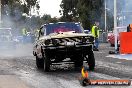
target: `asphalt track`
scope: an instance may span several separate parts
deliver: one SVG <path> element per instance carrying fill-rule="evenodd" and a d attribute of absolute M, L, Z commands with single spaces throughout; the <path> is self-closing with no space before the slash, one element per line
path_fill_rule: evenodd
<path fill-rule="evenodd" d="M 40 70 L 36 68 L 35 62 L 35 58 L 32 54 L 32 46 L 31 44 L 28 44 L 24 45 L 19 45 L 16 50 L 6 51 L 0 51 L 0 88 L 11 88 L 11 87 L 14 82 L 14 88 L 21 88 L 23 85 L 23 88 L 85 88 L 81 86 L 78 80 L 81 75 L 81 74 L 80 70 L 75 70 L 73 64 L 68 64 L 62 63 L 62 65 L 52 65 L 51 67 L 52 71 L 50 72 L 44 72 L 43 69 Z M 100 45 L 99 52 L 97 51 L 94 52 L 96 61 L 96 66 L 95 71 L 88 71 L 89 73 L 89 78 L 93 80 L 102 79 L 128 79 L 132 80 L 132 64 L 131 55 L 124 56 L 118 55 L 110 55 L 107 53 L 111 50 L 114 50 L 114 48 L 109 46 L 109 44 L 105 43 L 101 44 Z M 132 88 L 132 86 L 86 86 L 86 88 Z M 87 65 L 84 61 L 84 65 L 87 66 Z M 3 83 L 1 82 L 2 80 L 3 82 Z M 10 86 L 5 86 L 8 85 Z M 18 85 L 17 87 L 15 86 Z"/>

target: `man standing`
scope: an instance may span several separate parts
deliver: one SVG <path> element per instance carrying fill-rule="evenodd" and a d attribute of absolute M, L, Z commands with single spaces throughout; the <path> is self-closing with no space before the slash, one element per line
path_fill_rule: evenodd
<path fill-rule="evenodd" d="M 99 35 L 99 29 L 98 25 L 99 27 L 99 22 L 96 21 L 92 28 L 91 32 L 95 39 L 95 43 L 93 49 L 95 51 L 99 51 L 98 47 L 99 45 L 99 39 L 98 41 Z"/>
<path fill-rule="evenodd" d="M 24 28 L 22 30 L 23 42 L 24 44 L 26 42 L 27 36 L 27 30 L 28 29 Z"/>

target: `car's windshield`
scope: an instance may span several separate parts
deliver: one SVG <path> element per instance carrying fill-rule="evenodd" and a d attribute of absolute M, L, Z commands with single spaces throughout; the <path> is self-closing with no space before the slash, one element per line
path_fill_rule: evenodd
<path fill-rule="evenodd" d="M 60 23 L 56 24 L 50 24 L 46 25 L 46 35 L 50 34 L 51 33 L 57 33 L 64 32 L 75 31 L 77 33 L 82 33 L 83 31 L 81 26 L 79 25 L 81 24 L 69 23 Z"/>

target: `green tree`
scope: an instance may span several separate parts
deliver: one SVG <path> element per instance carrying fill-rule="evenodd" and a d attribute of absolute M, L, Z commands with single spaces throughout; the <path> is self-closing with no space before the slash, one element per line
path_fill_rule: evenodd
<path fill-rule="evenodd" d="M 102 12 L 104 0 L 62 0 L 60 7 L 63 9 L 59 12 L 63 15 L 62 16 L 63 20 L 70 21 L 74 21 L 71 19 L 76 19 L 77 21 L 81 21 L 83 25 L 84 28 L 86 29 L 91 28 L 91 26 L 93 23 L 93 21 L 98 20 L 100 21 L 100 19 Z"/>
<path fill-rule="evenodd" d="M 77 8 L 76 10 L 77 6 L 78 0 L 62 0 L 61 4 L 60 5 L 60 6 L 62 10 L 59 11 L 62 16 L 61 19 L 61 21 L 73 21 L 73 19 L 77 19 L 78 17 Z"/>
<path fill-rule="evenodd" d="M 31 9 L 35 8 L 38 9 L 39 9 L 39 1 L 37 0 L 24 0 L 22 3 L 22 0 L 1 0 L 2 6 L 1 5 L 2 9 L 2 22 L 3 20 L 2 26 L 16 28 L 20 27 L 20 26 L 25 24 L 28 18 L 28 17 L 26 16 L 31 15 Z M 27 15 L 22 15 L 25 14 Z M 8 26 L 7 24 L 8 22 Z"/>
<path fill-rule="evenodd" d="M 51 16 L 47 14 L 44 14 L 41 18 L 41 24 L 49 23 L 49 21 L 51 18 Z"/>
<path fill-rule="evenodd" d="M 15 7 L 16 7 L 16 3 L 18 5 L 19 4 L 21 7 L 22 10 L 21 11 L 22 11 L 22 13 L 26 13 L 26 14 L 29 14 L 30 11 L 33 7 L 36 7 L 38 10 L 40 7 L 39 7 L 39 1 L 38 0 L 25 0 L 22 2 L 22 0 L 1 0 L 1 3 L 2 3 L 2 10 L 4 8 L 4 6 L 8 5 L 11 10 L 14 10 Z M 7 11 L 5 9 L 3 10 L 3 15 L 5 13 L 6 14 Z M 14 6 L 15 6 L 15 7 Z"/>

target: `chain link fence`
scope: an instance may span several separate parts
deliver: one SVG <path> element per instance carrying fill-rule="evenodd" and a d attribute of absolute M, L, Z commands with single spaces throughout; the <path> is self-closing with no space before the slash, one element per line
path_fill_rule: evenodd
<path fill-rule="evenodd" d="M 102 43 L 107 43 L 107 34 L 109 33 L 105 32 L 100 32 L 99 42 Z"/>

